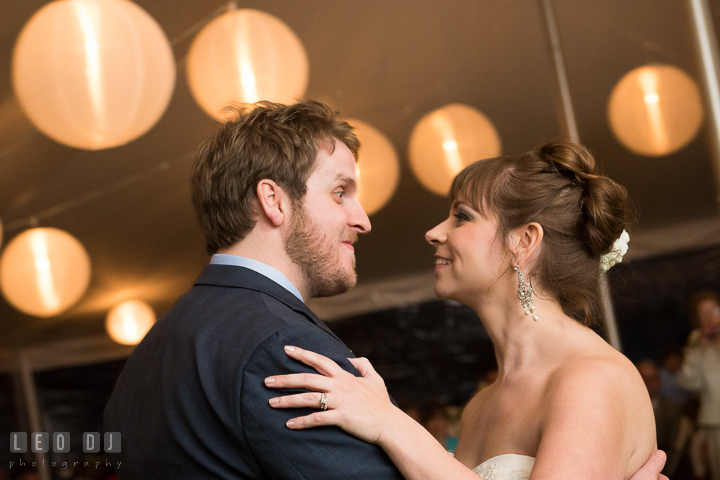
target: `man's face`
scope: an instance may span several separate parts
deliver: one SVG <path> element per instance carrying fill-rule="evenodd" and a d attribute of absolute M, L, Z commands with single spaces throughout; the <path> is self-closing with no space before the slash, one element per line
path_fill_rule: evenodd
<path fill-rule="evenodd" d="M 308 179 L 307 190 L 302 207 L 294 208 L 290 232 L 285 245 L 288 256 L 301 270 L 312 297 L 332 296 L 350 290 L 356 283 L 354 244 L 359 234 L 370 232 L 371 226 L 368 217 L 358 201 L 354 157 L 346 145 L 337 140 L 332 156 L 327 148 L 320 149 L 316 162 L 316 169 Z"/>

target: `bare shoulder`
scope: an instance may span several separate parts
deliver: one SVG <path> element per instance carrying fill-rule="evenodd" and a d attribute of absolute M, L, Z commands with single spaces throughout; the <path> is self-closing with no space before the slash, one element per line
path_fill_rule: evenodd
<path fill-rule="evenodd" d="M 594 415 L 600 420 L 613 422 L 622 418 L 636 420 L 628 423 L 632 425 L 642 418 L 648 421 L 652 420 L 652 406 L 645 386 L 636 368 L 625 356 L 608 346 L 608 348 L 595 349 L 579 354 L 556 368 L 549 377 L 545 397 L 551 408 L 547 410 L 551 415 L 555 410 L 553 406 L 567 415 L 568 409 L 579 409 L 578 414 L 583 416 Z"/>
<path fill-rule="evenodd" d="M 642 465 L 655 448 L 655 429 L 652 408 L 646 388 L 634 365 L 624 356 L 610 347 L 605 348 L 601 346 L 578 353 L 556 368 L 549 377 L 544 397 L 546 407 L 543 420 L 543 433 L 546 439 L 554 438 L 560 450 L 553 448 L 555 455 L 578 448 L 577 456 L 582 457 L 591 452 L 594 458 L 587 457 L 587 466 L 608 473 L 611 469 L 620 468 L 616 473 L 628 476 Z"/>
<path fill-rule="evenodd" d="M 630 386 L 643 387 L 642 380 L 633 364 L 623 355 L 608 346 L 607 349 L 594 349 L 571 357 L 565 362 L 554 370 L 549 379 L 548 394 L 562 394 L 566 389 L 579 390 L 578 394 L 594 392 L 598 390 L 606 391 L 623 390 Z"/>

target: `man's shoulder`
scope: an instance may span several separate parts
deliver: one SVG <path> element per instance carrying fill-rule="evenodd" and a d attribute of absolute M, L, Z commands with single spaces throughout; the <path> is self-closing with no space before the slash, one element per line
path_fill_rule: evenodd
<path fill-rule="evenodd" d="M 303 312 L 302 307 L 296 306 L 293 298 L 283 298 L 275 293 L 245 286 L 237 286 L 197 285 L 180 298 L 173 308 L 168 312 L 167 317 L 173 317 L 190 315 L 199 317 L 210 316 L 215 318 L 230 317 L 237 319 L 246 317 L 255 318 L 262 318 L 264 324 L 276 324 L 281 327 L 288 322 L 296 322 L 308 319 L 309 315 Z"/>

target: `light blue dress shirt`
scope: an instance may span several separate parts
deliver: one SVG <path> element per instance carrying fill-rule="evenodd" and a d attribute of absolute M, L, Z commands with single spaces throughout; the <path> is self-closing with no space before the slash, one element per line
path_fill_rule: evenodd
<path fill-rule="evenodd" d="M 289 280 L 285 275 L 278 270 L 263 263 L 249 258 L 230 254 L 215 254 L 211 257 L 210 264 L 229 265 L 244 267 L 252 270 L 264 276 L 278 284 L 294 295 L 304 303 L 302 296 L 299 291 Z"/>

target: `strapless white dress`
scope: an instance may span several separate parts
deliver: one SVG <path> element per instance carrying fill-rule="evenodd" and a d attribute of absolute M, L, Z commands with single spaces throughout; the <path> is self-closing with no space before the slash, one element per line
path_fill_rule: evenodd
<path fill-rule="evenodd" d="M 513 454 L 505 454 L 491 458 L 472 470 L 485 480 L 528 480 L 536 458 L 530 456 Z"/>

